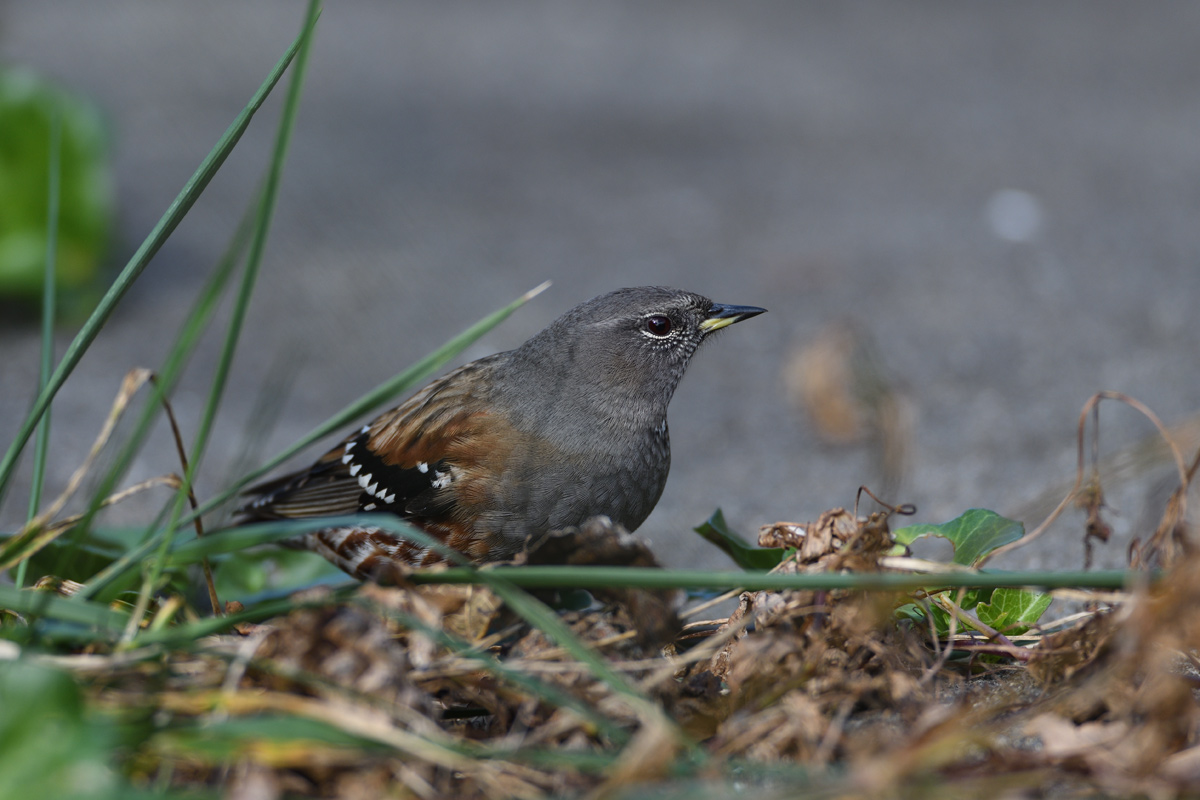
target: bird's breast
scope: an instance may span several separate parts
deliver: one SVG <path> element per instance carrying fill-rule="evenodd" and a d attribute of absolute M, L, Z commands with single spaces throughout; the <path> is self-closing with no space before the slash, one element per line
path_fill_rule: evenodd
<path fill-rule="evenodd" d="M 562 446 L 562 442 L 536 438 L 509 454 L 494 501 L 494 513 L 488 515 L 490 529 L 507 537 L 520 537 L 580 525 L 592 516 L 605 515 L 632 532 L 650 514 L 662 493 L 670 466 L 669 437 L 664 423 L 643 430 L 638 436 L 606 436 L 602 443 L 579 449 Z"/>

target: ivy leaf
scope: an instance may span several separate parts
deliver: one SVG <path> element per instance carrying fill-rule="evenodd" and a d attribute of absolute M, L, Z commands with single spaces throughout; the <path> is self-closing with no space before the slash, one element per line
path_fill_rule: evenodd
<path fill-rule="evenodd" d="M 896 542 L 907 546 L 917 539 L 927 536 L 938 536 L 949 540 L 954 548 L 953 563 L 966 566 L 974 566 L 996 549 L 1019 539 L 1024 535 L 1023 523 L 1005 518 L 992 511 L 984 509 L 970 509 L 954 520 L 941 524 L 918 524 L 897 530 L 894 535 Z"/>
<path fill-rule="evenodd" d="M 1049 594 L 1011 588 L 997 588 L 992 593 L 990 601 L 978 604 L 975 609 L 975 613 L 981 622 L 998 631 L 1008 634 L 1022 633 L 1038 621 L 1051 604 L 1052 598 Z"/>
<path fill-rule="evenodd" d="M 752 546 L 728 526 L 721 510 L 717 508 L 707 521 L 693 530 L 726 553 L 737 565 L 746 570 L 770 570 L 779 564 L 784 556 L 785 548 L 757 548 Z"/>

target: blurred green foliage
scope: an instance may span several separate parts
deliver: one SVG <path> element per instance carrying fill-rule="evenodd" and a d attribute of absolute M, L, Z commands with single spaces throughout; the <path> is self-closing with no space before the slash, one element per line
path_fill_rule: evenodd
<path fill-rule="evenodd" d="M 115 199 L 109 144 L 102 116 L 93 103 L 72 94 L 23 67 L 0 67 L 0 298 L 15 305 L 36 304 L 41 296 L 46 255 L 51 126 L 57 114 L 61 133 L 60 211 L 58 220 L 56 286 L 61 291 L 67 315 L 84 314 L 100 290 L 100 268 L 112 233 Z"/>
<path fill-rule="evenodd" d="M 86 711 L 81 693 L 72 678 L 64 672 L 21 661 L 0 663 L 0 754 L 0 797 L 83 798 L 113 797 L 125 783 L 110 767 L 110 754 L 117 742 L 111 724 Z"/>

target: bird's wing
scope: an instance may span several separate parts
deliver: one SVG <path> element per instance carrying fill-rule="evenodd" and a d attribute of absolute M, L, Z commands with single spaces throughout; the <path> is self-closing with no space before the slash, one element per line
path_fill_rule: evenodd
<path fill-rule="evenodd" d="M 485 402 L 479 390 L 495 357 L 470 363 L 432 383 L 398 407 L 382 415 L 329 450 L 309 468 L 256 486 L 245 493 L 256 497 L 238 510 L 244 521 L 316 517 L 369 512 L 388 512 L 422 525 L 448 523 L 466 516 L 460 505 L 483 500 L 478 491 L 463 493 L 463 489 L 479 479 L 482 462 L 499 456 L 502 449 L 491 442 Z M 451 485 L 461 480 L 466 484 L 451 490 Z"/>

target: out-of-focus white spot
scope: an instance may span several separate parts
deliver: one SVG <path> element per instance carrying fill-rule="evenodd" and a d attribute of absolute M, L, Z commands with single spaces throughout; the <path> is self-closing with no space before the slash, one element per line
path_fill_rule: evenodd
<path fill-rule="evenodd" d="M 1028 242 L 1036 236 L 1042 225 L 1044 216 L 1040 201 L 1029 192 L 1013 189 L 1004 189 L 994 193 L 988 201 L 985 208 L 985 217 L 993 234 L 1003 240 L 1015 242 Z"/>

